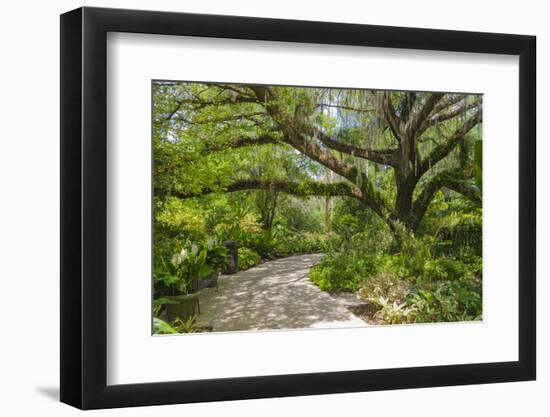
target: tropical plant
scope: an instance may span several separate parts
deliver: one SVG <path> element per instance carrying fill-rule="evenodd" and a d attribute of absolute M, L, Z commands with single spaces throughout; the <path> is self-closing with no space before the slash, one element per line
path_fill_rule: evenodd
<path fill-rule="evenodd" d="M 239 265 L 239 269 L 245 270 L 253 266 L 257 265 L 261 262 L 261 258 L 259 254 L 253 250 L 245 247 L 241 247 L 238 249 Z"/>
<path fill-rule="evenodd" d="M 365 279 L 376 272 L 376 258 L 371 256 L 358 257 L 354 254 L 340 254 L 328 256 L 320 262 L 310 271 L 309 276 L 312 282 L 317 285 L 320 289 L 328 291 L 356 291 Z"/>
<path fill-rule="evenodd" d="M 153 322 L 153 334 L 173 334 L 190 333 L 194 333 L 198 331 L 196 324 L 196 316 L 194 316 L 184 321 L 177 317 L 173 322 L 167 322 L 159 318 L 154 317 Z"/>
<path fill-rule="evenodd" d="M 221 244 L 216 240 L 214 238 L 210 238 L 207 242 L 207 253 L 205 263 L 210 266 L 215 270 L 222 269 L 229 264 L 229 256 L 228 251 L 225 246 Z"/>
<path fill-rule="evenodd" d="M 366 279 L 361 286 L 358 293 L 361 297 L 374 304 L 382 306 L 388 303 L 392 304 L 395 303 L 400 304 L 404 302 L 411 290 L 411 285 L 405 280 L 390 272 L 381 272 Z M 381 299 L 385 300 L 383 304 L 379 303 Z"/>
<path fill-rule="evenodd" d="M 215 269 L 211 266 L 206 264 L 206 259 L 208 251 L 208 246 L 201 247 L 197 244 L 193 244 L 188 248 L 184 247 L 181 251 L 174 254 L 168 263 L 162 258 L 153 273 L 155 287 L 160 289 L 161 294 L 163 289 L 168 290 L 169 295 L 182 294 L 186 294 L 192 290 L 194 281 L 202 277 L 208 276 Z"/>
<path fill-rule="evenodd" d="M 390 302 L 387 298 L 381 297 L 377 300 L 377 304 L 381 307 L 373 316 L 377 319 L 382 320 L 383 323 L 388 324 L 399 324 L 408 323 L 412 321 L 414 316 L 414 310 L 408 307 L 406 303 Z"/>

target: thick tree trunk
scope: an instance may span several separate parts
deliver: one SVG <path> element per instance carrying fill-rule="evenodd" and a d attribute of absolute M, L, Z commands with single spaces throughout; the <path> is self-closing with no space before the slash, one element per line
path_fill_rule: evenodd
<path fill-rule="evenodd" d="M 418 180 L 412 172 L 408 174 L 408 176 L 403 178 L 396 175 L 396 180 L 397 192 L 394 209 L 396 218 L 410 231 L 414 231 L 415 217 L 413 209 L 413 196 Z"/>

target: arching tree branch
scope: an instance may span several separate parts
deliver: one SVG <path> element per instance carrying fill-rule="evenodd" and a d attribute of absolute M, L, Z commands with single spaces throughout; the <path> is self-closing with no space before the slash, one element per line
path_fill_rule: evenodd
<path fill-rule="evenodd" d="M 465 94 L 460 94 L 454 95 L 448 94 L 450 95 L 447 95 L 435 105 L 432 114 L 437 114 L 458 103 L 465 99 L 465 98 L 469 96 Z"/>
<path fill-rule="evenodd" d="M 414 202 L 413 207 L 413 218 L 412 225 L 414 230 L 416 228 L 423 217 L 436 192 L 445 187 L 459 193 L 466 197 L 476 205 L 481 206 L 481 194 L 476 192 L 465 184 L 466 179 L 463 175 L 462 171 L 458 170 L 446 170 L 436 175 L 426 183 L 424 187 Z"/>
<path fill-rule="evenodd" d="M 259 146 L 269 144 L 282 144 L 282 142 L 275 137 L 270 135 L 265 134 L 257 137 L 249 137 L 245 136 L 237 137 L 226 142 L 206 143 L 204 145 L 198 152 L 186 155 L 182 155 L 173 163 L 169 165 L 165 165 L 163 169 L 155 169 L 155 175 L 164 174 L 168 172 L 172 172 L 183 167 L 185 163 L 191 162 L 199 157 L 207 155 L 212 153 L 224 151 L 229 149 L 233 149 L 251 146 Z"/>
<path fill-rule="evenodd" d="M 412 114 L 405 128 L 407 136 L 418 136 L 418 130 L 421 125 L 428 117 L 438 102 L 442 99 L 444 95 L 439 93 L 437 94 L 430 94 L 430 95 L 419 110 Z"/>
<path fill-rule="evenodd" d="M 430 118 L 426 119 L 419 129 L 419 134 L 420 134 L 430 127 L 447 120 L 454 118 L 467 111 L 480 106 L 481 102 L 480 100 L 476 100 L 471 103 L 463 105 L 451 111 L 446 112 L 437 114 Z"/>
<path fill-rule="evenodd" d="M 176 99 L 176 105 L 173 110 L 166 114 L 161 117 L 161 120 L 169 120 L 173 118 L 177 115 L 184 105 L 188 105 L 193 111 L 201 110 L 208 107 L 216 106 L 231 105 L 239 103 L 258 103 L 258 99 L 254 97 L 248 96 L 241 96 L 237 95 L 230 98 L 226 98 L 219 100 L 205 100 L 198 98 L 194 98 Z"/>
<path fill-rule="evenodd" d="M 330 151 L 323 149 L 310 138 L 314 133 L 311 128 L 302 121 L 295 120 L 295 117 L 287 114 L 280 108 L 275 99 L 275 93 L 271 88 L 259 85 L 250 85 L 247 87 L 254 91 L 259 100 L 264 101 L 266 110 L 283 134 L 283 141 L 305 155 L 341 176 L 353 182 L 356 180 L 358 173 L 356 168 L 336 158 Z"/>
<path fill-rule="evenodd" d="M 333 139 L 328 135 L 318 130 L 313 130 L 313 136 L 317 138 L 326 146 L 332 149 L 351 155 L 385 165 L 394 165 L 393 157 L 396 151 L 392 149 L 384 150 L 372 150 L 354 146 L 337 141 Z"/>
<path fill-rule="evenodd" d="M 381 108 L 387 123 L 394 136 L 398 142 L 402 142 L 403 134 L 401 127 L 401 121 L 397 116 L 395 110 L 391 101 L 391 96 L 389 92 L 381 92 Z"/>
<path fill-rule="evenodd" d="M 285 134 L 283 141 L 305 155 L 341 176 L 353 182 L 355 182 L 358 173 L 356 167 L 349 165 L 343 161 L 340 160 L 329 151 L 321 148 L 308 136 L 304 134 L 299 136 L 291 130 L 290 134 Z"/>
<path fill-rule="evenodd" d="M 424 158 L 420 165 L 418 172 L 419 178 L 433 166 L 444 158 L 453 150 L 472 128 L 482 122 L 482 111 L 479 110 L 454 132 L 450 139 L 434 148 L 429 155 Z"/>
<path fill-rule="evenodd" d="M 222 192 L 235 192 L 239 191 L 261 189 L 277 191 L 303 197 L 312 196 L 348 196 L 362 201 L 363 197 L 360 189 L 346 182 L 331 183 L 309 182 L 299 182 L 301 183 L 286 181 L 271 181 L 256 179 L 248 179 L 234 182 L 220 190 L 207 188 L 194 192 L 173 192 L 172 195 L 181 199 L 185 199 L 197 197 L 213 193 Z"/>
<path fill-rule="evenodd" d="M 172 118 L 171 120 L 176 121 L 180 121 L 185 123 L 189 125 L 201 125 L 221 123 L 225 122 L 245 120 L 256 121 L 255 116 L 264 116 L 267 114 L 264 112 L 253 112 L 251 113 L 239 113 L 229 116 L 225 116 L 207 119 L 202 120 L 188 119 L 181 115 Z M 155 122 L 160 122 L 159 120 Z"/>
<path fill-rule="evenodd" d="M 349 106 L 341 104 L 316 103 L 315 106 L 316 108 L 323 107 L 338 108 L 343 110 L 347 110 L 360 113 L 370 113 L 376 111 L 376 109 L 372 108 L 361 108 Z"/>

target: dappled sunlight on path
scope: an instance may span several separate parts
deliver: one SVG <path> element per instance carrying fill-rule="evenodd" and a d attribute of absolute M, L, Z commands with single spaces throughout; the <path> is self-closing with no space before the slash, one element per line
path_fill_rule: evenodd
<path fill-rule="evenodd" d="M 366 326 L 367 324 L 357 317 L 331 297 L 312 284 L 307 275 L 310 268 L 322 258 L 321 253 L 288 257 L 268 262 L 234 275 L 221 276 L 219 280 L 219 293 L 210 292 L 201 303 L 201 308 L 206 316 L 210 316 L 213 331 L 313 328 L 346 327 Z"/>

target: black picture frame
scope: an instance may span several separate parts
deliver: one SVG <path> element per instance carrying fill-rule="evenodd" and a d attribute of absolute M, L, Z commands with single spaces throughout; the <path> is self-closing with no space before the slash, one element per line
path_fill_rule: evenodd
<path fill-rule="evenodd" d="M 536 159 L 535 129 L 536 99 L 536 38 L 532 36 L 272 19 L 96 8 L 83 7 L 61 15 L 61 358 L 61 401 L 81 409 L 90 409 L 335 393 L 533 380 L 536 376 Z M 265 376 L 107 386 L 107 304 L 107 179 L 106 40 L 108 32 L 122 32 L 328 44 L 514 55 L 519 56 L 519 309 L 519 361 L 505 362 Z"/>

